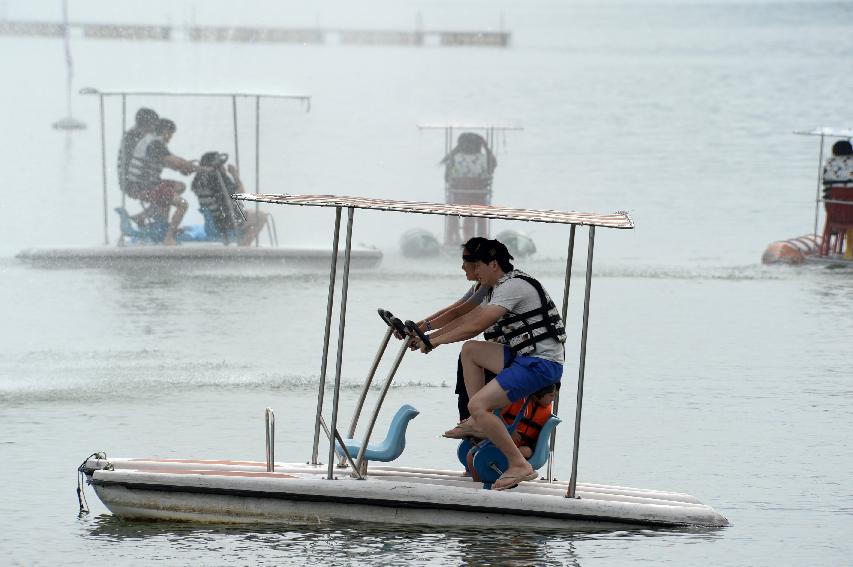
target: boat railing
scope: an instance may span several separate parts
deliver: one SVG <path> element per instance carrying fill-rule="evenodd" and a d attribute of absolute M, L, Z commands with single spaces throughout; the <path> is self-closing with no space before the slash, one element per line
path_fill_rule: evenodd
<path fill-rule="evenodd" d="M 269 238 L 271 246 L 278 247 L 279 243 L 278 239 L 276 226 L 274 217 L 270 214 L 266 223 L 267 231 Z"/>
<path fill-rule="evenodd" d="M 275 418 L 273 410 L 268 407 L 265 411 L 265 433 L 266 443 L 265 447 L 266 461 L 266 468 L 267 472 L 273 472 L 275 464 L 274 450 L 275 436 Z"/>

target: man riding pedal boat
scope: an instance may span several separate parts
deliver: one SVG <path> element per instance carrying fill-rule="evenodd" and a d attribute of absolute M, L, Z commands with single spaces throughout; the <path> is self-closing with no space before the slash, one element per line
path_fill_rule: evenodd
<path fill-rule="evenodd" d="M 474 427 L 482 432 L 507 458 L 509 465 L 493 486 L 494 491 L 512 488 L 524 481 L 536 479 L 537 474 L 518 449 L 501 419 L 493 412 L 560 381 L 563 372 L 565 330 L 562 319 L 553 302 L 537 280 L 514 268 L 510 261 L 512 257 L 505 246 L 497 240 L 486 240 L 464 256 L 465 261 L 476 262 L 476 276 L 481 285 L 491 288 L 487 303 L 465 316 L 455 328 L 432 339 L 427 334 L 418 347 L 426 354 L 440 345 L 464 341 L 461 356 L 465 384 L 470 398 L 468 407 Z M 498 374 L 494 380 L 485 385 L 484 373 L 486 369 Z M 468 340 L 482 332 L 486 341 Z"/>

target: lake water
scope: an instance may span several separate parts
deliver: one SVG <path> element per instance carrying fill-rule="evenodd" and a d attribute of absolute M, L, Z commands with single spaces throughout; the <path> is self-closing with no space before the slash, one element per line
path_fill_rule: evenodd
<path fill-rule="evenodd" d="M 272 406 L 279 420 L 276 457 L 284 462 L 310 459 L 328 277 L 327 269 L 172 267 L 153 269 L 34 269 L 13 258 L 24 247 L 101 244 L 103 232 L 97 100 L 75 96 L 75 114 L 90 128 L 67 136 L 49 128 L 65 112 L 62 44 L 48 39 L 0 37 L 0 60 L 5 73 L 2 155 L 6 156 L 7 194 L 0 231 L 0 449 L 7 489 L 0 503 L 1 563 L 82 565 L 106 559 L 128 564 L 417 564 L 612 565 L 638 561 L 677 565 L 848 564 L 853 553 L 853 443 L 849 440 L 853 411 L 853 280 L 849 271 L 760 266 L 759 257 L 768 242 L 812 231 L 818 142 L 791 134 L 793 129 L 850 125 L 853 7 L 841 2 L 577 3 L 370 3 L 376 19 L 343 4 L 297 5 L 294 13 L 252 2 L 238 13 L 227 2 L 171 8 L 162 2 L 138 20 L 180 22 L 191 7 L 200 23 L 248 23 L 409 27 L 419 11 L 427 28 L 473 29 L 496 25 L 501 15 L 514 36 L 509 50 L 115 42 L 75 39 L 76 85 L 115 88 L 293 91 L 312 94 L 311 112 L 290 101 L 263 106 L 259 188 L 266 192 L 327 193 L 441 201 L 443 140 L 437 132 L 419 132 L 416 123 L 439 120 L 515 122 L 525 127 L 498 139 L 495 202 L 511 206 L 632 213 L 636 231 L 597 231 L 579 480 L 687 492 L 710 504 L 733 523 L 726 529 L 606 531 L 599 533 L 463 530 L 352 524 L 323 527 L 241 527 L 123 521 L 112 517 L 89 490 L 90 515 L 78 519 L 73 477 L 78 463 L 95 450 L 114 456 L 263 458 L 263 409 Z M 354 241 L 379 247 L 386 254 L 381 268 L 352 273 L 341 408 L 345 424 L 383 332 L 377 306 L 416 319 L 459 296 L 465 287 L 457 257 L 418 262 L 400 258 L 397 239 L 407 227 L 441 231 L 439 218 L 356 212 Z M 454 444 L 436 436 L 455 422 L 454 374 L 457 347 L 442 347 L 431 355 L 406 355 L 386 407 L 412 403 L 420 409 L 399 464 L 455 467 Z M 150 105 L 179 124 L 172 151 L 193 158 L 210 149 L 233 152 L 228 102 L 139 99 L 129 106 Z M 506 224 L 533 236 L 540 253 L 518 264 L 560 298 L 567 228 Z M 329 245 L 333 216 L 329 210 L 275 209 L 280 240 L 297 245 Z M 576 381 L 586 230 L 579 230 L 564 384 Z M 566 421 L 558 438 L 556 477 L 569 478 L 572 394 L 560 406 Z M 252 105 L 240 106 L 242 163 L 254 164 Z M 77 7 L 79 20 L 132 21 L 129 13 L 95 4 Z M 119 134 L 120 107 L 107 106 L 110 168 Z M 56 17 L 11 2 L 6 17 Z M 110 207 L 120 200 L 110 171 Z M 256 181 L 252 167 L 243 166 L 250 190 Z"/>

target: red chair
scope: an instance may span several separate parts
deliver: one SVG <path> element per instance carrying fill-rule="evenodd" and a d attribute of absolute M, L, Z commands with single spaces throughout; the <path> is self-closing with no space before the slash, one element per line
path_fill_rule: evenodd
<path fill-rule="evenodd" d="M 853 230 L 853 187 L 849 184 L 828 186 L 826 201 L 845 201 L 845 203 L 835 202 L 825 202 L 826 220 L 820 252 L 821 257 L 829 254 L 831 236 L 835 235 L 832 248 L 834 253 L 840 255 L 844 249 L 844 243 L 848 230 Z M 848 242 L 848 246 L 852 245 Z"/>

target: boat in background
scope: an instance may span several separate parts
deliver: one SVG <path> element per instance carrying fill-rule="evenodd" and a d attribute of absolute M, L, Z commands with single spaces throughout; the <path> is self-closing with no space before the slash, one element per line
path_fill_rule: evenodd
<path fill-rule="evenodd" d="M 811 264 L 835 267 L 846 266 L 853 266 L 853 179 L 842 181 L 828 181 L 824 179 L 825 139 L 850 140 L 853 136 L 853 129 L 824 127 L 806 131 L 794 131 L 796 135 L 819 136 L 818 174 L 815 201 L 813 233 L 790 239 L 777 241 L 770 244 L 762 255 L 762 264 L 785 264 L 792 265 Z M 818 232 L 821 203 L 824 204 L 825 217 L 823 231 Z"/>
<path fill-rule="evenodd" d="M 103 245 L 76 247 L 45 247 L 26 249 L 15 255 L 19 260 L 34 266 L 63 268 L 80 266 L 115 267 L 131 266 L 140 263 L 177 263 L 198 262 L 228 265 L 245 263 L 279 265 L 327 264 L 332 254 L 331 249 L 279 246 L 274 217 L 269 212 L 264 243 L 261 234 L 257 235 L 252 246 L 229 246 L 229 239 L 212 231 L 207 218 L 204 226 L 182 225 L 177 236 L 178 246 L 161 245 L 163 235 L 155 222 L 142 227 L 131 226 L 128 199 L 117 186 L 120 206 L 113 208 L 118 215 L 119 234 L 113 239 L 115 245 L 111 246 L 109 201 L 111 185 L 108 180 L 105 103 L 107 99 L 119 99 L 121 104 L 121 133 L 127 132 L 127 105 L 130 98 L 135 100 L 167 97 L 194 100 L 215 98 L 230 101 L 233 120 L 233 141 L 235 166 L 240 170 L 240 148 L 238 137 L 237 99 L 248 99 L 254 103 L 255 134 L 254 155 L 254 191 L 260 193 L 259 161 L 260 145 L 261 101 L 293 100 L 305 105 L 306 112 L 310 110 L 311 99 L 309 95 L 262 92 L 208 92 L 103 90 L 84 88 L 79 93 L 98 97 L 100 113 L 101 163 L 103 215 Z M 380 265 L 383 252 L 373 247 L 360 246 L 352 250 L 353 267 L 370 268 Z"/>
<path fill-rule="evenodd" d="M 416 228 L 405 231 L 401 236 L 400 241 L 400 248 L 403 256 L 410 258 L 425 258 L 436 257 L 440 255 L 442 251 L 442 245 L 432 233 L 424 229 L 419 228 Z"/>
<path fill-rule="evenodd" d="M 435 257 L 442 251 L 452 254 L 457 254 L 460 245 L 475 236 L 490 238 L 490 217 L 471 215 L 459 217 L 444 215 L 444 241 L 424 229 L 411 229 L 402 234 L 400 241 L 400 249 L 405 257 Z M 444 134 L 444 156 L 449 156 L 456 145 L 455 135 L 461 132 L 460 140 L 466 136 L 475 136 L 485 143 L 486 155 L 490 155 L 499 134 L 505 136 L 507 131 L 519 131 L 524 129 L 519 125 L 500 123 L 426 123 L 417 125 L 420 130 L 442 130 Z M 445 203 L 491 206 L 493 191 L 493 179 L 491 175 L 486 178 L 466 178 L 461 180 L 467 183 L 458 185 L 445 178 Z M 501 233 L 507 240 L 506 245 L 515 258 L 529 257 L 536 249 L 532 239 L 514 230 L 506 230 Z"/>
<path fill-rule="evenodd" d="M 536 253 L 537 248 L 532 238 L 520 232 L 513 230 L 504 230 L 497 234 L 495 238 L 506 246 L 514 258 L 519 259 L 527 258 Z"/>
<path fill-rule="evenodd" d="M 347 218 L 340 298 L 336 307 L 337 253 L 332 256 L 312 449 L 309 461 L 282 463 L 275 460 L 275 416 L 269 407 L 265 414 L 266 462 L 247 460 L 108 458 L 104 453 L 94 453 L 78 467 L 80 510 L 86 512 L 84 481 L 89 483 L 105 506 L 115 515 L 127 519 L 157 519 L 211 522 L 247 522 L 322 523 L 342 521 L 365 521 L 407 525 L 418 524 L 440 529 L 455 526 L 497 526 L 523 530 L 541 528 L 602 530 L 632 527 L 727 526 L 727 519 L 694 497 L 680 493 L 578 482 L 578 461 L 594 244 L 596 228 L 631 230 L 634 223 L 626 213 L 598 214 L 428 203 L 327 195 L 239 195 L 239 200 L 297 206 L 329 207 L 335 210 L 333 249 L 338 251 L 342 212 L 346 210 Z M 492 484 L 502 472 L 501 454 L 481 448 L 472 459 L 478 481 L 457 471 L 420 467 L 401 467 L 391 464 L 405 450 L 407 426 L 419 411 L 407 403 L 395 412 L 383 442 L 372 442 L 377 420 L 402 359 L 423 335 L 412 321 L 403 322 L 380 308 L 384 334 L 357 401 L 346 436 L 338 427 L 353 222 L 355 209 L 432 215 L 475 216 L 502 220 L 569 224 L 570 232 L 562 311 L 564 321 L 567 314 L 576 228 L 588 227 L 588 240 L 574 429 L 571 474 L 568 482 L 557 482 L 553 474 L 558 418 L 553 414 L 544 425 L 529 463 L 536 470 L 548 464 L 540 479 L 521 483 L 511 490 L 491 491 Z M 393 333 L 404 338 L 378 394 L 372 414 L 357 436 L 358 423 L 375 376 Z M 337 308 L 339 319 L 330 422 L 323 416 L 332 316 Z M 318 460 L 321 431 L 329 443 L 326 465 Z M 367 321 L 358 321 L 359 333 L 367 329 Z M 558 398 L 552 407 L 557 414 Z"/>

